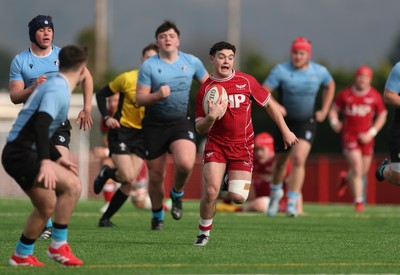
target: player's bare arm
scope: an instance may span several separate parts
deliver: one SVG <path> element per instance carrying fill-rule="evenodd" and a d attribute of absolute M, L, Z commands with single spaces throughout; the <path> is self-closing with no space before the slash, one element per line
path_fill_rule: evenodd
<path fill-rule="evenodd" d="M 136 99 L 136 103 L 140 106 L 148 106 L 153 104 L 168 97 L 171 93 L 170 88 L 168 85 L 161 86 L 159 90 L 155 93 L 151 93 L 151 87 L 149 86 L 139 85 L 137 86 Z"/>
<path fill-rule="evenodd" d="M 53 168 L 54 162 L 49 159 L 43 159 L 41 161 L 39 173 L 37 179 L 38 182 L 43 185 L 44 188 L 47 189 L 53 190 L 56 188 L 56 184 L 58 180 L 58 178 Z"/>
<path fill-rule="evenodd" d="M 84 104 L 83 110 L 78 114 L 78 117 L 76 123 L 79 124 L 80 128 L 85 130 L 90 129 L 93 123 L 93 120 L 91 115 L 92 101 L 93 89 L 94 85 L 93 82 L 93 78 L 90 72 L 87 68 L 85 68 L 84 77 L 83 82 L 82 80 L 82 85 Z"/>
<path fill-rule="evenodd" d="M 203 78 L 198 81 L 201 85 L 202 84 L 209 78 L 209 74 L 207 72 L 206 74 Z"/>
<path fill-rule="evenodd" d="M 29 87 L 25 88 L 24 87 L 24 82 L 19 80 L 14 80 L 9 83 L 10 98 L 13 103 L 16 104 L 24 103 L 28 98 L 36 87 L 47 81 L 47 77 L 45 76 L 41 76 L 36 79 L 35 84 Z"/>
<path fill-rule="evenodd" d="M 338 107 L 334 104 L 333 104 L 330 111 L 329 112 L 329 122 L 331 127 L 335 133 L 339 133 L 342 129 L 343 128 L 343 124 L 339 119 L 339 114 L 338 116 L 339 111 Z"/>
<path fill-rule="evenodd" d="M 105 125 L 106 126 L 111 129 L 119 128 L 121 127 L 119 122 L 118 120 L 114 118 L 109 116 L 109 117 L 106 118 L 104 123 Z"/>
<path fill-rule="evenodd" d="M 329 111 L 335 94 L 335 84 L 334 80 L 331 80 L 328 85 L 328 86 L 325 87 L 323 95 L 322 108 L 315 113 L 315 118 L 319 123 L 323 122 L 328 114 Z"/>
<path fill-rule="evenodd" d="M 271 96 L 270 97 L 270 102 L 271 100 L 275 101 L 275 102 L 279 109 L 281 113 L 284 117 L 287 116 L 287 112 L 285 107 L 278 102 L 277 102 L 273 96 L 274 90 L 270 87 L 266 85 L 263 85 L 263 86 L 266 90 L 270 92 Z"/>
<path fill-rule="evenodd" d="M 397 93 L 387 89 L 385 89 L 384 92 L 383 99 L 384 97 L 384 102 L 389 105 L 393 106 L 397 108 L 400 108 L 400 97 Z"/>
<path fill-rule="evenodd" d="M 275 123 L 280 130 L 282 134 L 284 143 L 285 145 L 285 149 L 289 147 L 298 143 L 298 139 L 294 133 L 290 131 L 275 101 L 271 100 L 270 99 L 265 107 L 264 107 L 268 113 L 270 117 Z"/>
<path fill-rule="evenodd" d="M 368 131 L 359 135 L 359 138 L 362 143 L 367 143 L 374 139 L 378 132 L 382 129 L 386 122 L 387 118 L 387 111 L 385 111 L 380 113 L 376 116 L 376 117 L 372 126 Z"/>
<path fill-rule="evenodd" d="M 62 157 L 58 158 L 60 159 L 57 159 L 56 163 L 62 166 L 71 172 L 75 175 L 78 176 L 78 171 L 77 164 L 66 158 Z"/>
<path fill-rule="evenodd" d="M 228 100 L 222 100 L 221 96 L 215 105 L 209 99 L 208 102 L 209 112 L 205 117 L 200 120 L 197 121 L 195 125 L 197 131 L 199 135 L 204 135 L 208 133 L 214 124 L 217 119 L 223 114 L 225 113 L 228 105 Z"/>

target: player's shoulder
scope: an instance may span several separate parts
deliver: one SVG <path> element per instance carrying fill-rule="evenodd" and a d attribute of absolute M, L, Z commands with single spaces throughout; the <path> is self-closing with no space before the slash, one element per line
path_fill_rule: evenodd
<path fill-rule="evenodd" d="M 180 51 L 179 52 L 179 57 L 180 59 L 190 61 L 188 62 L 192 63 L 200 61 L 200 59 L 194 55 L 192 54 Z"/>
<path fill-rule="evenodd" d="M 137 69 L 133 70 L 123 72 L 116 77 L 116 78 L 125 79 L 129 79 L 133 77 L 137 77 L 139 70 Z"/>
<path fill-rule="evenodd" d="M 160 63 L 161 60 L 158 54 L 155 55 L 148 58 L 140 65 L 139 72 L 141 71 L 145 71 L 150 69 L 151 67 L 156 66 Z"/>
<path fill-rule="evenodd" d="M 66 78 L 61 73 L 57 73 L 55 76 L 50 78 L 42 84 L 37 87 L 39 87 L 43 86 L 43 88 L 53 91 L 53 90 L 57 90 L 61 87 L 68 87 L 68 82 Z"/>
<path fill-rule="evenodd" d="M 400 75 L 400 61 L 398 62 L 393 66 L 392 71 L 393 72 L 398 73 L 396 74 Z"/>
<path fill-rule="evenodd" d="M 272 69 L 272 71 L 276 71 L 289 70 L 292 68 L 292 65 L 290 61 L 285 61 L 287 62 L 282 62 L 275 65 Z"/>
<path fill-rule="evenodd" d="M 235 69 L 235 73 L 234 78 L 240 78 L 245 79 L 251 82 L 256 81 L 257 81 L 254 76 L 251 75 L 247 73 L 240 71 L 236 71 Z"/>
<path fill-rule="evenodd" d="M 27 49 L 19 53 L 15 56 L 13 60 L 23 60 L 27 58 L 29 58 L 27 57 L 33 54 L 31 53 L 30 49 Z"/>
<path fill-rule="evenodd" d="M 310 61 L 309 64 L 309 68 L 315 71 L 322 72 L 328 72 L 328 71 L 327 67 L 321 64 L 317 63 L 313 61 Z"/>
<path fill-rule="evenodd" d="M 370 93 L 376 96 L 382 97 L 380 96 L 382 96 L 380 92 L 374 87 L 371 86 L 370 91 Z"/>
<path fill-rule="evenodd" d="M 52 48 L 52 55 L 56 56 L 58 57 L 61 50 L 61 48 L 57 46 L 53 45 Z"/>

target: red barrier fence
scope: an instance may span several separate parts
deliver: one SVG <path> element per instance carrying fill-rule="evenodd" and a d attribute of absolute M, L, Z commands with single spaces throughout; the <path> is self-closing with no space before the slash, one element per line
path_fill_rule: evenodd
<path fill-rule="evenodd" d="M 353 200 L 349 189 L 344 196 L 340 198 L 336 195 L 339 174 L 341 170 L 347 170 L 347 165 L 343 156 L 339 154 L 317 154 L 309 156 L 306 166 L 306 174 L 303 189 L 303 200 L 307 202 L 332 203 L 351 203 Z M 368 176 L 367 195 L 367 204 L 400 204 L 400 188 L 389 184 L 386 182 L 378 183 L 375 178 L 375 169 L 386 156 L 384 155 L 376 155 L 373 160 Z M 196 162 L 192 175 L 185 190 L 185 198 L 190 199 L 199 199 L 201 194 L 201 180 L 202 174 L 201 155 L 197 155 Z M 173 183 L 174 173 L 174 165 L 172 159 L 168 157 L 167 172 L 165 182 L 166 197 Z M 95 162 L 92 167 L 95 171 L 90 173 L 90 184 L 89 197 L 99 197 L 93 194 L 92 189 L 93 180 L 97 172 L 100 168 L 100 165 L 97 161 L 97 171 Z"/>

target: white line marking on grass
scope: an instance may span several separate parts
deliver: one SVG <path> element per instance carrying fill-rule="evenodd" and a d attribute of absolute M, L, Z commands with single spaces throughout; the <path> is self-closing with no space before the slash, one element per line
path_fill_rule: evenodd
<path fill-rule="evenodd" d="M 144 268 L 153 267 L 157 268 L 162 267 L 310 267 L 314 266 L 321 267 L 335 266 L 356 267 L 356 266 L 369 267 L 373 266 L 377 267 L 381 266 L 390 267 L 396 267 L 400 266 L 400 263 L 381 263 L 377 262 L 373 263 L 364 262 L 360 263 L 353 263 L 349 262 L 347 263 L 341 262 L 343 263 L 265 263 L 245 264 L 241 263 L 221 264 L 111 264 L 107 265 L 103 264 L 99 265 L 84 265 L 77 268 L 80 269 L 88 269 L 121 268 Z M 0 270 L 7 269 L 11 269 L 15 270 L 17 267 L 9 266 L 0 266 Z M 59 268 L 62 266 L 46 266 L 47 269 Z"/>

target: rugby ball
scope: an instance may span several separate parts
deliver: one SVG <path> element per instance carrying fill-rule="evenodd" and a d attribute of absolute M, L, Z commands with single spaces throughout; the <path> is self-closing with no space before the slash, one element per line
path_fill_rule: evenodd
<path fill-rule="evenodd" d="M 221 96 L 223 101 L 228 99 L 227 93 L 224 87 L 220 85 L 216 84 L 210 87 L 205 93 L 204 97 L 203 98 L 203 107 L 204 113 L 207 115 L 209 113 L 209 109 L 208 102 L 210 100 L 212 104 L 216 104 Z M 225 112 L 224 113 L 220 115 L 218 119 L 220 119 L 224 116 Z"/>

